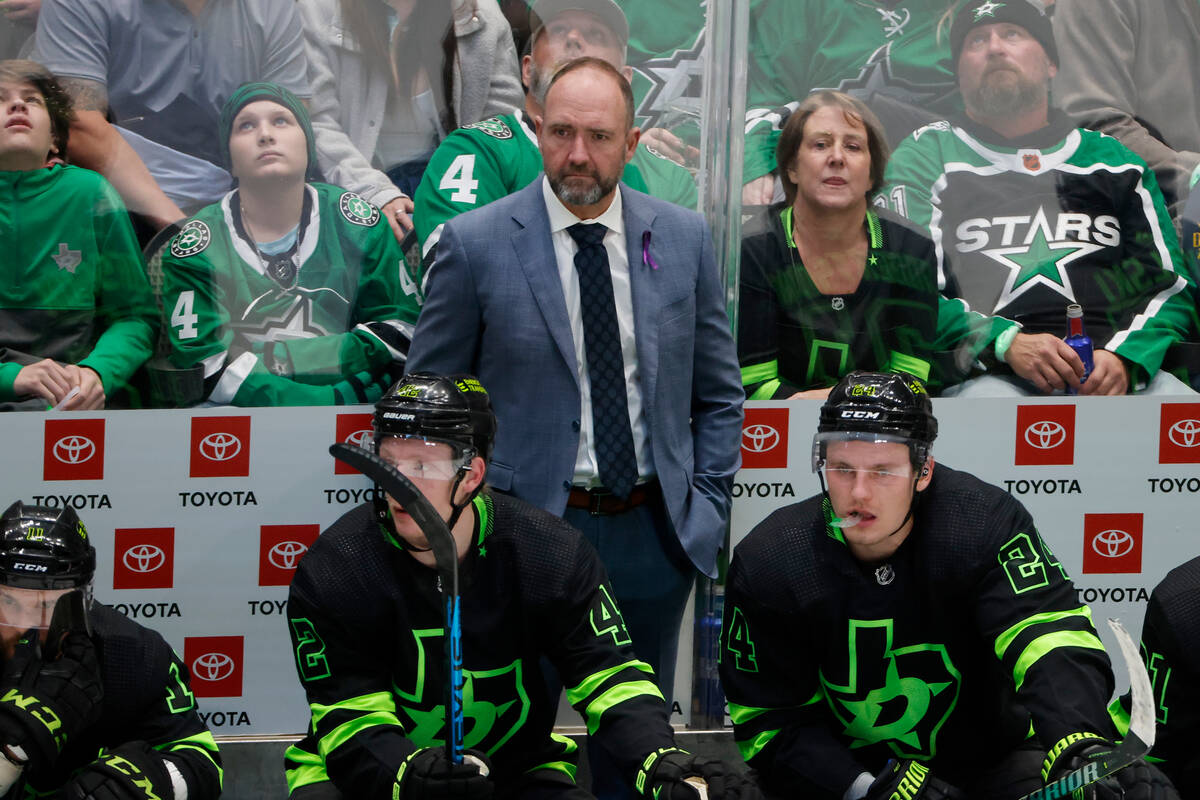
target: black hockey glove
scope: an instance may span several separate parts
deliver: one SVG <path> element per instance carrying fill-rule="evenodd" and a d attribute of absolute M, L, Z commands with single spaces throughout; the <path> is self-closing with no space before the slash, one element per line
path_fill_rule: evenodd
<path fill-rule="evenodd" d="M 494 785 L 489 778 L 490 764 L 484 754 L 473 750 L 466 750 L 462 765 L 450 764 L 444 747 L 431 747 L 417 750 L 407 758 L 398 771 L 393 796 L 403 800 L 489 800 L 494 794 Z"/>
<path fill-rule="evenodd" d="M 712 800 L 754 800 L 763 796 L 750 778 L 735 771 L 720 760 L 700 758 L 677 748 L 663 748 L 648 755 L 638 772 L 635 785 L 640 795 L 653 800 L 697 800 L 700 793 L 688 782 L 688 778 L 698 779 L 707 785 L 708 797 Z"/>
<path fill-rule="evenodd" d="M 35 767 L 45 767 L 53 763 L 65 745 L 98 719 L 102 709 L 103 689 L 94 644 L 85 632 L 68 633 L 62 642 L 60 658 L 45 663 L 40 659 L 37 632 L 30 630 L 19 642 L 0 679 L 0 740 L 0 744 L 21 746 Z"/>
<path fill-rule="evenodd" d="M 962 800 L 967 796 L 955 787 L 935 777 L 927 766 L 918 761 L 908 760 L 897 761 L 893 759 L 876 775 L 863 800 L 887 800 L 892 797 L 909 798 L 913 800 Z"/>
<path fill-rule="evenodd" d="M 122 745 L 87 765 L 64 787 L 61 797 L 65 800 L 167 800 L 174 797 L 174 789 L 162 756 L 144 741 L 134 741 Z"/>
<path fill-rule="evenodd" d="M 1179 796 L 1170 781 L 1155 767 L 1140 759 L 1114 774 L 1081 788 L 1070 795 L 1077 800 L 1178 800 Z M 1049 785 L 1093 760 L 1100 760 L 1116 746 L 1110 741 L 1092 733 L 1077 733 L 1065 737 L 1049 751 L 1043 764 L 1042 775 L 1044 783 Z"/>

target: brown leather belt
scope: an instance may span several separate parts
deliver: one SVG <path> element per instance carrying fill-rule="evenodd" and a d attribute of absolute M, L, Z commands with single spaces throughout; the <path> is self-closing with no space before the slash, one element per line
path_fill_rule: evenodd
<path fill-rule="evenodd" d="M 625 500 L 604 489 L 585 489 L 576 486 L 570 489 L 567 500 L 567 507 L 587 510 L 593 515 L 599 516 L 621 514 L 658 497 L 660 493 L 660 487 L 657 479 L 635 486 Z"/>

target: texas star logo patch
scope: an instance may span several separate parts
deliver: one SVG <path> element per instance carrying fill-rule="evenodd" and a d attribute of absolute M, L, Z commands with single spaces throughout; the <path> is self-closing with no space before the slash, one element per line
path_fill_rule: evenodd
<path fill-rule="evenodd" d="M 59 270 L 64 270 L 74 275 L 77 268 L 81 262 L 81 251 L 70 249 L 67 243 L 59 243 L 57 253 L 51 256 L 55 262 Z"/>
<path fill-rule="evenodd" d="M 513 133 L 510 127 L 499 118 L 491 118 L 471 124 L 462 126 L 467 129 L 476 129 L 494 138 L 501 139 L 509 139 L 513 137 Z"/>
<path fill-rule="evenodd" d="M 171 242 L 170 251 L 175 257 L 182 258 L 197 254 L 206 249 L 211 241 L 211 232 L 209 227 L 203 222 L 199 220 L 192 220 L 186 224 L 180 232 Z"/>
<path fill-rule="evenodd" d="M 374 225 L 379 219 L 379 212 L 375 207 L 361 197 L 351 192 L 347 192 L 342 195 L 339 206 L 344 217 L 351 223 L 366 227 Z"/>

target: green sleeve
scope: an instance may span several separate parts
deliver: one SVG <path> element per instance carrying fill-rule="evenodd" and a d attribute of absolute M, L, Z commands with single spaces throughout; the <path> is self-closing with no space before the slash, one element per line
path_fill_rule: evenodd
<path fill-rule="evenodd" d="M 994 348 L 997 338 L 1005 331 L 1013 328 L 1020 329 L 1019 324 L 1004 317 L 987 315 L 971 310 L 963 300 L 938 294 L 937 335 L 934 345 L 935 365 L 932 383 L 940 388 L 960 382 L 969 376 L 971 366 L 978 361 L 990 366 L 995 363 Z"/>
<path fill-rule="evenodd" d="M 686 168 L 645 146 L 639 145 L 631 162 L 630 166 L 637 168 L 645 183 L 645 192 L 653 196 L 676 204 L 695 211 L 698 205 L 698 192 L 696 184 L 691 174 Z"/>
<path fill-rule="evenodd" d="M 0 400 L 7 401 L 16 400 L 17 398 L 14 387 L 15 380 L 23 365 L 13 362 L 0 364 Z"/>
<path fill-rule="evenodd" d="M 940 151 L 935 142 L 920 141 L 922 136 L 932 137 L 931 129 L 938 126 L 948 129 L 948 123 L 939 122 L 918 130 L 902 142 L 893 153 L 886 170 L 883 188 L 878 193 L 876 202 L 884 201 L 889 209 L 924 227 L 929 228 L 932 212 L 931 189 L 934 182 L 943 172 Z"/>
<path fill-rule="evenodd" d="M 103 182 L 92 217 L 100 261 L 97 313 L 104 323 L 104 330 L 90 353 L 78 363 L 96 371 L 101 378 L 106 396 L 122 387 L 136 369 L 151 356 L 158 323 L 155 303 L 140 251 L 126 210 L 118 195 L 107 182 Z"/>

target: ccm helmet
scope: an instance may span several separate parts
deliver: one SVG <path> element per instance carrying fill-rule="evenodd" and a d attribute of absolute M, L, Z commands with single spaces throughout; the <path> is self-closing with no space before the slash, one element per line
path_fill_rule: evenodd
<path fill-rule="evenodd" d="M 814 473 L 823 465 L 826 442 L 852 439 L 899 442 L 908 446 L 914 468 L 918 469 L 925 463 L 937 434 L 938 427 L 926 389 L 918 378 L 904 373 L 881 373 L 857 371 L 845 376 L 834 386 L 821 410 L 817 433 L 813 441 L 812 465 Z"/>
<path fill-rule="evenodd" d="M 55 508 L 25 504 L 17 500 L 0 517 L 0 583 L 14 587 L 41 590 L 52 590 L 82 588 L 90 589 L 95 569 L 96 557 L 85 527 L 71 507 Z"/>

